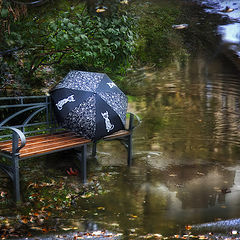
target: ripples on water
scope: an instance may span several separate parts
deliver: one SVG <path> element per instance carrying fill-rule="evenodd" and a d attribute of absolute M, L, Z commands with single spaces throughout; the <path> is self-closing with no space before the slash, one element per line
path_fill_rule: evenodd
<path fill-rule="evenodd" d="M 146 83 L 145 92 L 135 107 L 145 118 L 143 129 L 149 133 L 147 137 L 151 140 L 154 139 L 163 145 L 169 143 L 168 139 L 191 139 L 191 144 L 199 140 L 203 141 L 208 140 L 214 145 L 218 142 L 219 147 L 225 147 L 227 143 L 232 143 L 235 147 L 240 147 L 240 136 L 239 132 L 240 114 L 239 110 L 240 90 L 239 73 L 225 57 L 220 52 L 212 58 L 200 56 L 188 62 L 186 66 L 181 67 L 177 64 L 158 72 L 145 72 Z M 151 131 L 148 126 L 152 126 Z M 211 149 L 206 148 L 207 151 Z"/>

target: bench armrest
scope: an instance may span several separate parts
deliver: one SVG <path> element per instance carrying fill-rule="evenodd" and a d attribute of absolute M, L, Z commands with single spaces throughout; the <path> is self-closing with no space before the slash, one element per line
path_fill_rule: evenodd
<path fill-rule="evenodd" d="M 130 130 L 130 131 L 137 127 L 141 124 L 141 120 L 139 116 L 137 114 L 129 112 L 126 113 L 130 115 L 129 122 L 128 130 Z M 135 118 L 137 120 L 137 124 L 135 126 L 135 121 L 134 123 Z"/>
<path fill-rule="evenodd" d="M 14 127 L 0 127 L 0 130 L 6 130 L 8 129 L 12 131 L 12 154 L 14 154 L 19 153 L 20 149 L 24 147 L 26 143 L 26 138 L 22 131 Z M 20 147 L 19 144 L 19 138 L 21 142 Z"/>

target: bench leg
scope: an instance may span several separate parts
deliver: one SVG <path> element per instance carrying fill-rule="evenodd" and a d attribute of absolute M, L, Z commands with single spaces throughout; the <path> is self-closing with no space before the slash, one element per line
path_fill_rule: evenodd
<path fill-rule="evenodd" d="M 132 135 L 131 133 L 128 137 L 127 141 L 127 145 L 128 157 L 128 166 L 131 166 L 132 164 L 132 150 L 133 146 L 132 141 Z"/>
<path fill-rule="evenodd" d="M 86 184 L 85 183 L 87 182 L 87 145 L 83 145 L 81 148 L 81 152 L 77 152 L 78 158 L 80 160 L 81 174 L 81 179 L 82 183 Z"/>
<path fill-rule="evenodd" d="M 10 165 L 8 165 L 0 163 L 0 169 L 4 171 L 10 178 L 12 182 L 13 186 L 13 191 L 15 202 L 20 202 L 21 198 L 20 191 L 20 186 L 19 169 L 19 160 L 18 156 L 12 156 L 12 164 Z"/>
<path fill-rule="evenodd" d="M 92 157 L 95 158 L 96 157 L 97 147 L 97 143 L 95 140 L 92 145 Z"/>
<path fill-rule="evenodd" d="M 13 178 L 13 182 L 15 198 L 16 202 L 20 202 L 21 198 L 20 193 L 20 186 L 19 169 L 19 157 L 17 156 L 13 156 L 12 161 Z"/>

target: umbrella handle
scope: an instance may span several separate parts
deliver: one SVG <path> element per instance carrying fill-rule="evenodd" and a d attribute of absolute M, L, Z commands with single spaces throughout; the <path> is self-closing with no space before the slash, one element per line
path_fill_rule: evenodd
<path fill-rule="evenodd" d="M 142 122 L 140 118 L 137 114 L 130 112 L 128 112 L 126 113 L 130 115 L 129 124 L 128 130 L 130 130 L 130 131 L 139 126 L 141 123 Z M 137 125 L 134 125 L 134 119 L 138 120 L 137 121 Z"/>

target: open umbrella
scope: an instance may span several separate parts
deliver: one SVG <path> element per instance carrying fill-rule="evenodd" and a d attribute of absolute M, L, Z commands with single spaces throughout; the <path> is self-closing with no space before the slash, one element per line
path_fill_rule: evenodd
<path fill-rule="evenodd" d="M 54 105 L 56 117 L 62 127 L 70 130 L 90 139 L 97 140 L 114 132 L 124 129 L 126 120 L 127 102 L 127 97 L 106 74 L 100 73 L 77 71 L 70 71 L 66 76 L 51 92 L 51 97 Z"/>

